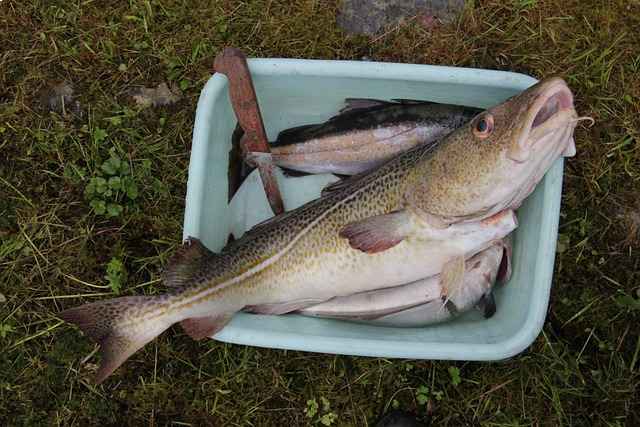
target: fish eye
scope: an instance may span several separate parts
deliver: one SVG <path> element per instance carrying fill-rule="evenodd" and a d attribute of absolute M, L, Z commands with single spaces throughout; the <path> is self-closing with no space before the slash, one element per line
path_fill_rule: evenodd
<path fill-rule="evenodd" d="M 493 116 L 490 114 L 485 114 L 477 119 L 473 127 L 473 131 L 474 135 L 480 139 L 484 139 L 488 137 L 492 133 L 494 126 Z"/>

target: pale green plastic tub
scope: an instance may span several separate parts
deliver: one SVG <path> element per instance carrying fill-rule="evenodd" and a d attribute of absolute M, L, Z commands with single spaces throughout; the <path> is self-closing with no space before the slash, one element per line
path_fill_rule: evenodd
<path fill-rule="evenodd" d="M 487 321 L 476 310 L 448 323 L 420 328 L 390 328 L 293 315 L 271 316 L 237 313 L 232 320 L 215 338 L 220 341 L 254 346 L 339 354 L 399 358 L 469 360 L 501 360 L 517 354 L 527 348 L 537 337 L 544 323 L 552 280 L 562 186 L 563 162 L 558 160 L 518 212 L 519 227 L 514 233 L 513 274 L 511 281 L 496 291 L 497 313 Z M 340 109 L 346 97 L 400 98 L 419 99 L 481 107 L 495 105 L 538 81 L 526 75 L 506 72 L 436 66 L 367 62 L 278 59 L 251 59 L 249 63 L 269 139 L 273 140 L 279 131 L 292 126 L 326 120 Z M 272 215 L 263 191 L 259 175 L 255 172 L 246 179 L 232 201 L 228 203 L 228 165 L 232 134 L 236 121 L 229 99 L 226 76 L 214 74 L 203 88 L 197 108 L 189 170 L 183 237 L 195 236 L 213 251 L 221 250 L 231 232 L 237 238 L 244 231 Z M 287 178 L 278 174 L 286 209 L 292 209 L 318 196 L 323 186 L 337 178 L 328 175 Z"/>

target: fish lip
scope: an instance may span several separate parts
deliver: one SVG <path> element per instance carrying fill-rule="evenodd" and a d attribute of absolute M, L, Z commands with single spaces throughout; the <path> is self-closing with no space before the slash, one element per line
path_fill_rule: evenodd
<path fill-rule="evenodd" d="M 513 209 L 504 209 L 492 215 L 481 220 L 481 223 L 486 226 L 488 226 L 504 221 L 504 223 L 513 226 L 514 229 L 518 227 L 518 222 L 517 217 Z"/>
<path fill-rule="evenodd" d="M 455 224 L 479 224 L 483 227 L 493 227 L 497 225 L 515 230 L 519 225 L 515 210 L 511 207 L 511 203 L 503 204 L 499 203 L 490 206 L 483 210 L 466 215 L 442 217 L 443 218 L 435 217 L 442 220 L 445 228 Z"/>
<path fill-rule="evenodd" d="M 528 109 L 527 116 L 528 116 L 517 144 L 521 149 L 526 149 L 529 137 L 533 129 L 551 120 L 558 115 L 568 112 L 575 115 L 574 99 L 573 94 L 565 81 L 558 77 L 554 77 L 545 82 L 542 86 L 537 88 L 535 98 L 533 102 Z M 536 119 L 540 113 L 544 114 L 543 109 L 553 97 L 557 97 L 558 104 L 558 108 L 539 123 L 535 123 Z"/>

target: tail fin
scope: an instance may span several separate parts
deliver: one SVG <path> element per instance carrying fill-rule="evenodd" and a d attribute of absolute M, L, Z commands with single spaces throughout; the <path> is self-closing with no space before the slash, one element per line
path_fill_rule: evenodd
<path fill-rule="evenodd" d="M 76 325 L 91 339 L 99 344 L 101 349 L 101 363 L 94 382 L 98 384 L 103 381 L 134 353 L 169 327 L 171 323 L 164 321 L 162 315 L 147 319 L 143 319 L 141 314 L 156 305 L 162 297 L 156 297 L 134 296 L 135 297 L 125 297 L 92 303 L 70 309 L 60 313 L 59 317 L 68 322 Z"/>

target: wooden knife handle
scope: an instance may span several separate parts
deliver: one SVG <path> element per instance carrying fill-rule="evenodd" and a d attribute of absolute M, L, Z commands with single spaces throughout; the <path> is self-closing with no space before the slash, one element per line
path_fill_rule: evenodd
<path fill-rule="evenodd" d="M 243 157 L 249 152 L 270 152 L 269 146 L 255 91 L 245 56 L 240 49 L 228 47 L 224 49 L 216 58 L 214 62 L 214 71 L 224 74 L 228 78 L 231 103 L 239 123 L 244 130 L 244 134 L 240 141 Z M 268 201 L 275 215 L 284 213 L 284 205 L 274 172 L 274 167 L 272 163 L 262 161 L 257 164 Z"/>
<path fill-rule="evenodd" d="M 240 125 L 245 132 L 246 150 L 256 152 L 266 152 L 270 151 L 264 126 L 254 87 L 245 56 L 238 48 L 225 48 L 216 58 L 214 64 L 214 70 L 226 75 L 228 79 L 231 102 Z"/>

